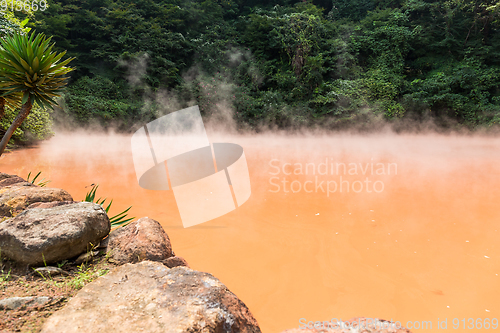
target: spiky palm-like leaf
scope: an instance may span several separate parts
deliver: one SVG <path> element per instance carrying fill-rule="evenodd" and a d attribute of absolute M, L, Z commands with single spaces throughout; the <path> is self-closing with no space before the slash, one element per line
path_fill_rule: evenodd
<path fill-rule="evenodd" d="M 10 94 L 6 96 L 0 98 L 3 98 L 6 106 L 8 106 L 14 109 L 16 109 L 20 107 L 21 105 L 22 95 L 23 97 L 22 93 L 19 93 L 15 94 Z M 4 92 L 0 90 L 0 97 Z"/>
<path fill-rule="evenodd" d="M 37 182 L 39 183 L 35 183 L 38 178 L 41 174 L 41 171 L 40 171 L 34 176 L 32 176 L 30 171 L 28 174 L 26 181 L 41 187 L 45 187 L 45 186 L 52 181 L 49 180 L 45 180 L 45 178 L 42 179 Z"/>
<path fill-rule="evenodd" d="M 107 206 L 105 205 L 107 198 L 100 198 L 96 199 L 96 192 L 99 186 L 98 184 L 92 184 L 91 190 L 87 193 L 85 198 L 83 201 L 95 203 L 101 205 L 105 210 L 108 214 L 113 201 L 112 199 Z M 136 217 L 127 218 L 127 212 L 133 207 L 131 206 L 126 209 L 118 214 L 111 217 L 109 217 L 112 228 L 117 227 L 124 226 L 130 223 Z"/>
<path fill-rule="evenodd" d="M 18 34 L 10 35 L 0 39 L 0 90 L 7 103 L 15 105 L 25 104 L 29 99 L 42 107 L 52 108 L 55 103 L 54 98 L 60 95 L 61 91 L 67 83 L 67 79 L 66 74 L 74 69 L 66 66 L 73 58 L 69 58 L 65 60 L 61 60 L 66 52 L 57 53 L 53 51 L 54 43 L 50 43 L 51 39 L 46 37 L 43 33 L 38 34 L 32 33 L 30 34 Z"/>

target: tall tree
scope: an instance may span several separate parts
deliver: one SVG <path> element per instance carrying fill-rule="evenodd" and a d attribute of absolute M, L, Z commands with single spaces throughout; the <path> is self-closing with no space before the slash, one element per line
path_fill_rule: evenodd
<path fill-rule="evenodd" d="M 0 37 L 17 32 L 29 32 L 29 28 L 24 28 L 28 21 L 28 19 L 21 21 L 16 17 L 12 11 L 9 6 L 5 6 L 0 13 Z M 19 106 L 18 102 L 20 101 L 19 94 L 15 94 L 8 97 L 2 97 L 3 93 L 0 90 L 0 119 L 4 118 L 5 112 L 5 108 L 9 105 L 13 107 Z M 31 11 L 25 12 L 26 14 L 31 15 Z"/>
<path fill-rule="evenodd" d="M 8 35 L 0 40 L 0 90 L 3 91 L 2 97 L 9 97 L 22 95 L 20 111 L 0 142 L 0 156 L 2 155 L 15 130 L 19 127 L 29 114 L 34 102 L 42 107 L 52 108 L 56 103 L 54 98 L 58 96 L 67 83 L 66 74 L 74 69 L 66 66 L 73 58 L 60 61 L 66 52 L 58 53 L 52 50 L 55 44 L 50 42 L 51 38 L 47 38 L 44 34 L 26 34 L 16 33 L 12 35 Z"/>

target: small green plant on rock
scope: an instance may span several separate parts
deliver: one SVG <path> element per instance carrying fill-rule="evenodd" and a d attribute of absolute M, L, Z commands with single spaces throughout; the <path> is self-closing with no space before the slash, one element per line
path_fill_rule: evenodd
<path fill-rule="evenodd" d="M 27 177 L 27 181 L 32 183 L 33 184 L 41 187 L 45 187 L 45 186 L 52 181 L 48 180 L 44 180 L 46 179 L 44 178 L 38 181 L 38 183 L 35 183 L 41 173 L 41 171 L 39 171 L 36 175 L 32 177 L 31 174 L 33 173 L 29 172 Z"/>

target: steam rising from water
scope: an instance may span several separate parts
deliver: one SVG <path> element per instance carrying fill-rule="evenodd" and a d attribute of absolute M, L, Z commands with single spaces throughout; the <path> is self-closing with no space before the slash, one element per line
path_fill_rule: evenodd
<path fill-rule="evenodd" d="M 382 113 L 364 105 L 356 114 L 348 117 L 344 115 L 342 119 L 333 117 L 326 117 L 319 122 L 309 122 L 303 120 L 310 118 L 309 111 L 288 105 L 263 110 L 269 119 L 265 118 L 250 125 L 246 122 L 238 121 L 239 116 L 234 105 L 237 88 L 228 70 L 212 75 L 205 73 L 200 64 L 196 64 L 182 74 L 183 83 L 190 88 L 184 91 L 172 90 L 162 88 L 155 90 L 146 83 L 149 56 L 145 53 L 131 60 L 120 59 L 117 64 L 127 71 L 126 77 L 132 90 L 142 92 L 143 107 L 138 112 L 137 123 L 124 125 L 119 119 L 104 122 L 94 121 L 86 128 L 91 131 L 127 130 L 131 133 L 149 121 L 172 112 L 199 104 L 201 110 L 206 110 L 203 114 L 205 126 L 210 130 L 234 134 L 273 133 L 328 135 L 333 131 L 347 134 L 386 133 L 402 133 L 425 134 L 433 133 L 470 135 L 468 129 L 451 118 L 441 117 L 432 117 L 430 112 L 414 112 L 401 119 L 386 119 Z M 247 49 L 233 48 L 225 53 L 229 67 L 239 67 L 243 61 L 253 60 L 253 54 Z M 56 112 L 58 131 L 73 131 L 77 125 L 62 112 Z M 255 85 L 263 82 L 264 77 L 254 63 L 250 61 L 245 72 Z M 476 134 L 497 136 L 499 130 L 495 127 L 476 130 Z M 198 102 L 191 93 L 197 81 L 201 84 L 197 88 L 203 97 Z M 273 117 L 285 117 L 284 124 L 279 126 L 274 122 Z M 345 95 L 337 104 L 342 105 L 349 101 Z M 151 109 L 155 109 L 155 114 L 151 114 Z M 343 65 L 339 63 L 339 72 Z M 293 109 L 293 116 L 288 112 Z"/>
<path fill-rule="evenodd" d="M 35 148 L 15 151 L 0 158 L 0 171 L 26 176 L 29 171 L 42 171 L 43 176 L 53 181 L 49 186 L 66 188 L 76 200 L 82 200 L 90 184 L 98 182 L 102 197 L 113 198 L 116 212 L 132 205 L 131 215 L 137 217 L 148 216 L 161 222 L 169 235 L 177 254 L 185 257 L 192 268 L 213 273 L 248 305 L 264 332 L 275 332 L 298 326 L 300 318 L 319 320 L 346 319 L 356 316 L 400 320 L 403 324 L 408 320 L 430 320 L 460 318 L 498 317 L 500 310 L 498 304 L 500 264 L 498 199 L 500 195 L 500 137 L 493 135 L 462 133 L 453 129 L 444 134 L 432 133 L 438 127 L 431 121 L 405 121 L 390 123 L 376 118 L 333 134 L 322 128 L 297 129 L 292 132 L 260 127 L 261 132 L 243 131 L 237 134 L 230 97 L 233 92 L 231 83 L 222 81 L 214 85 L 221 101 L 206 118 L 205 125 L 210 142 L 235 142 L 244 148 L 250 171 L 252 194 L 248 202 L 236 210 L 203 226 L 183 229 L 173 195 L 144 190 L 137 185 L 130 149 L 130 135 L 92 131 L 57 131 L 55 137 Z M 310 193 L 303 189 L 307 181 L 315 182 L 317 174 L 293 174 L 294 165 L 317 164 L 326 161 L 345 164 L 396 163 L 398 174 L 370 176 L 372 181 L 383 181 L 383 192 L 336 192 L 328 196 L 319 189 Z M 196 102 L 180 100 L 169 91 L 150 92 L 146 90 L 146 102 L 162 104 L 158 116 L 179 110 Z M 300 191 L 271 191 L 270 179 L 274 176 L 290 184 L 296 180 L 302 186 Z M 130 82 L 141 86 L 147 57 L 131 67 Z M 318 181 L 340 181 L 339 175 L 352 182 L 363 181 L 366 175 L 359 174 L 327 175 Z M 194 69 L 185 74 L 193 78 L 202 74 Z M 249 55 L 234 53 L 234 61 Z M 272 164 L 279 166 L 279 173 L 273 168 Z"/>

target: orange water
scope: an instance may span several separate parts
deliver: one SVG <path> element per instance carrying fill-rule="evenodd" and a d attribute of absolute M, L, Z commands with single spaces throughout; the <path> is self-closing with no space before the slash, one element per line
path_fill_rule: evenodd
<path fill-rule="evenodd" d="M 407 135 L 335 136 L 298 137 L 265 135 L 227 137 L 211 132 L 210 140 L 238 143 L 244 147 L 251 177 L 252 195 L 244 205 L 229 214 L 198 226 L 184 229 L 172 193 L 142 190 L 137 183 L 132 162 L 129 137 L 117 135 L 59 134 L 35 148 L 15 151 L 0 158 L 0 171 L 27 177 L 28 171 L 39 172 L 52 181 L 49 186 L 65 188 L 77 200 L 82 200 L 91 183 L 100 183 L 98 194 L 114 199 L 113 208 L 115 213 L 132 204 L 132 216 L 154 218 L 162 224 L 171 239 L 176 254 L 186 258 L 192 268 L 212 273 L 246 303 L 265 332 L 275 332 L 299 326 L 299 319 L 322 321 L 336 318 L 345 320 L 357 316 L 398 320 L 404 325 L 409 321 L 431 321 L 433 328 L 412 331 L 438 332 L 437 321 L 448 319 L 448 331 L 464 332 L 462 319 L 500 318 L 500 209 L 500 139 L 428 135 L 414 136 Z M 293 163 L 306 167 L 306 163 L 322 164 L 325 160 L 329 163 L 361 163 L 365 176 L 359 168 L 354 175 L 333 172 L 327 175 L 313 175 L 310 167 L 308 175 L 275 175 L 280 180 L 295 181 L 295 192 L 278 191 L 271 174 L 286 163 L 285 172 L 294 171 Z M 315 176 L 321 181 L 362 181 L 378 181 L 379 193 L 355 186 L 357 192 L 343 190 L 328 195 L 308 184 L 309 194 L 297 186 L 315 180 Z M 392 174 L 371 174 L 371 163 L 392 164 Z M 461 325 L 454 330 L 453 319 Z"/>

